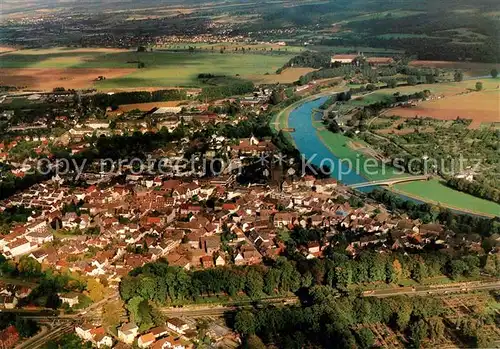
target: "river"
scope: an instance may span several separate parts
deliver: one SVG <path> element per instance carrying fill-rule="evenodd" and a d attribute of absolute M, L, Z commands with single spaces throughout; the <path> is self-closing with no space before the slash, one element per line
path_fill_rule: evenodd
<path fill-rule="evenodd" d="M 344 163 L 332 153 L 316 134 L 317 131 L 312 122 L 312 113 L 313 109 L 318 108 L 326 101 L 328 97 L 322 97 L 312 101 L 303 103 L 289 114 L 288 126 L 296 130 L 291 134 L 298 150 L 314 165 L 319 166 L 326 164 L 331 168 L 332 172 L 331 176 L 336 179 L 347 185 L 367 182 L 368 180 L 355 171 L 351 170 L 348 164 Z M 366 187 L 362 191 L 368 192 L 375 187 Z"/>
<path fill-rule="evenodd" d="M 368 182 L 369 180 L 349 166 L 336 156 L 332 152 L 323 142 L 319 136 L 312 119 L 313 109 L 318 108 L 325 102 L 328 96 L 324 96 L 301 104 L 289 113 L 288 127 L 296 129 L 291 134 L 296 147 L 309 162 L 319 167 L 324 164 L 328 165 L 332 170 L 331 176 L 346 185 Z M 417 182 L 394 186 L 398 189 L 398 195 L 404 199 L 419 202 L 428 202 L 445 206 L 455 211 L 477 215 L 498 216 L 500 211 L 500 205 L 493 202 L 478 198 L 452 189 L 437 180 L 433 180 L 425 183 Z M 418 190 L 408 191 L 408 196 L 402 194 L 410 185 L 419 185 Z M 376 186 L 357 189 L 364 192 L 372 191 Z"/>

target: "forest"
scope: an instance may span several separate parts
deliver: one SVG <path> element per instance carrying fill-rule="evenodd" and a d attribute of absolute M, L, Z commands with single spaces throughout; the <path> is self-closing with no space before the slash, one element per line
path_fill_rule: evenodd
<path fill-rule="evenodd" d="M 93 95 L 87 95 L 82 98 L 82 104 L 87 105 L 93 105 L 105 109 L 110 106 L 113 109 L 117 109 L 119 105 L 126 104 L 144 103 L 187 99 L 186 90 L 179 90 L 171 89 L 169 90 L 159 90 L 151 92 L 147 91 L 119 92 L 111 94 L 104 93 L 100 93 Z"/>
<path fill-rule="evenodd" d="M 120 286 L 120 294 L 135 322 L 146 328 L 153 326 L 158 315 L 155 304 L 164 305 L 178 305 L 203 302 L 205 298 L 214 296 L 239 297 L 243 294 L 253 301 L 273 296 L 289 296 L 292 292 L 303 301 L 307 301 L 308 289 L 321 286 L 344 295 L 357 295 L 357 286 L 368 283 L 377 283 L 396 284 L 411 279 L 419 282 L 432 277 L 446 275 L 453 279 L 477 277 L 482 269 L 498 275 L 500 263 L 494 255 L 482 259 L 475 255 L 468 254 L 454 257 L 436 252 L 413 254 L 396 253 L 387 255 L 367 251 L 361 253 L 353 259 L 333 248 L 328 248 L 325 253 L 326 258 L 309 260 L 298 253 L 293 252 L 292 247 L 311 239 L 317 239 L 318 235 L 312 231 L 292 234 L 293 243 L 287 243 L 288 258 L 281 256 L 275 260 L 268 260 L 262 265 L 237 267 L 233 265 L 209 269 L 187 271 L 179 267 L 171 267 L 164 259 L 135 269 L 122 279 Z"/>
<path fill-rule="evenodd" d="M 235 315 L 234 328 L 244 336 L 244 348 L 264 348 L 271 344 L 281 348 L 303 348 L 307 347 L 338 348 L 371 348 L 376 344 L 372 326 L 382 324 L 405 337 L 399 337 L 405 347 L 415 348 L 436 346 L 429 344 L 442 338 L 445 334 L 448 310 L 439 298 L 409 297 L 402 296 L 389 298 L 367 298 L 339 297 L 335 290 L 324 286 L 314 286 L 308 290 L 309 303 L 305 306 L 283 307 L 270 307 L 255 311 L 241 310 Z M 462 331 L 457 331 L 461 340 L 471 346 L 484 348 L 491 346 L 492 340 L 480 324 L 494 324 L 494 317 L 485 313 L 478 319 L 467 317 L 459 320 L 456 324 Z"/>

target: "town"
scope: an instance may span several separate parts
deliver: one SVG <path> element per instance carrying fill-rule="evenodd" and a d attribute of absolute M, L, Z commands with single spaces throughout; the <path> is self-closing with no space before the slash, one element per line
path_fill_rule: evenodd
<path fill-rule="evenodd" d="M 498 105 L 498 9 L 487 0 L 465 6 L 447 0 L 431 5 L 359 1 L 350 3 L 286 0 L 279 2 L 192 1 L 160 3 L 138 0 L 123 4 L 62 2 L 52 6 L 36 0 L 29 4 L 6 2 L 0 21 L 0 348 L 32 349 L 79 348 L 387 348 L 491 348 L 500 346 L 500 217 Z"/>

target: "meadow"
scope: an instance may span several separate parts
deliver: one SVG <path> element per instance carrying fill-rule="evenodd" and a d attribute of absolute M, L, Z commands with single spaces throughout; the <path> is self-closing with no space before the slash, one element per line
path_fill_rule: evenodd
<path fill-rule="evenodd" d="M 422 182 L 412 182 L 394 185 L 391 189 L 404 195 L 427 202 L 452 208 L 463 211 L 480 214 L 485 214 L 491 216 L 499 216 L 500 212 L 500 205 L 494 202 L 482 199 L 450 188 L 437 179 L 431 179 L 433 180 Z"/>
<path fill-rule="evenodd" d="M 319 137 L 335 156 L 354 165 L 356 172 L 371 181 L 382 180 L 402 176 L 407 176 L 407 174 L 401 173 L 397 173 L 396 169 L 388 165 L 383 165 L 378 159 L 376 163 L 378 166 L 373 166 L 373 160 L 366 162 L 370 159 L 375 159 L 353 149 L 350 145 L 352 139 L 339 133 L 333 133 L 323 128 L 319 128 L 317 132 Z M 358 144 L 363 145 L 367 148 L 371 147 L 362 141 L 356 140 Z"/>
<path fill-rule="evenodd" d="M 139 52 L 123 50 L 101 49 L 69 49 L 59 48 L 44 50 L 24 50 L 3 54 L 0 63 L 2 84 L 45 89 L 49 89 L 60 86 L 70 85 L 75 76 L 85 77 L 85 83 L 78 84 L 77 88 L 90 87 L 94 86 L 99 89 L 113 89 L 143 87 L 201 87 L 205 85 L 197 79 L 198 74 L 203 73 L 231 76 L 238 76 L 244 79 L 251 79 L 256 82 L 274 76 L 279 81 L 280 76 L 275 76 L 274 72 L 295 55 L 294 53 L 276 52 L 265 52 L 239 53 L 228 51 L 222 54 L 218 51 L 198 52 L 179 52 L 167 51 Z M 94 81 L 99 74 L 105 76 L 107 80 L 99 81 Z M 299 73 L 282 76 L 286 80 L 295 77 Z M 44 72 L 48 72 L 58 78 L 50 79 Z M 138 62 L 144 63 L 144 68 L 138 69 Z M 38 76 L 44 81 L 42 85 L 39 80 Z"/>
<path fill-rule="evenodd" d="M 149 87 L 162 86 L 201 87 L 204 85 L 196 78 L 201 73 L 208 73 L 217 75 L 236 76 L 243 78 L 259 76 L 260 77 L 266 74 L 272 74 L 294 55 L 274 55 L 223 53 L 178 53 L 164 52 L 137 54 L 136 59 L 143 61 L 146 67 L 124 77 L 103 81 L 96 84 L 98 88 L 107 88 L 143 86 Z"/>

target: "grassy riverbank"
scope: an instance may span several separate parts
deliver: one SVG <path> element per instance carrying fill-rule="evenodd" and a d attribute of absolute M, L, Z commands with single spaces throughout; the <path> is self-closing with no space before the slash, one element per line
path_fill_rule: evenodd
<path fill-rule="evenodd" d="M 407 176 L 407 174 L 398 174 L 395 168 L 387 165 L 382 165 L 381 162 L 372 158 L 352 149 L 350 145 L 352 139 L 341 134 L 337 133 L 333 133 L 325 129 L 318 129 L 317 134 L 320 139 L 329 149 L 334 155 L 349 164 L 353 168 L 362 176 L 368 180 L 374 181 L 394 178 L 400 176 Z M 355 141 L 360 145 L 365 142 Z"/>
<path fill-rule="evenodd" d="M 486 200 L 449 188 L 438 179 L 431 179 L 433 180 L 422 182 L 413 182 L 398 184 L 391 188 L 395 192 L 423 201 L 461 211 L 477 214 L 491 216 L 498 216 L 500 213 L 500 205 L 494 202 Z"/>

